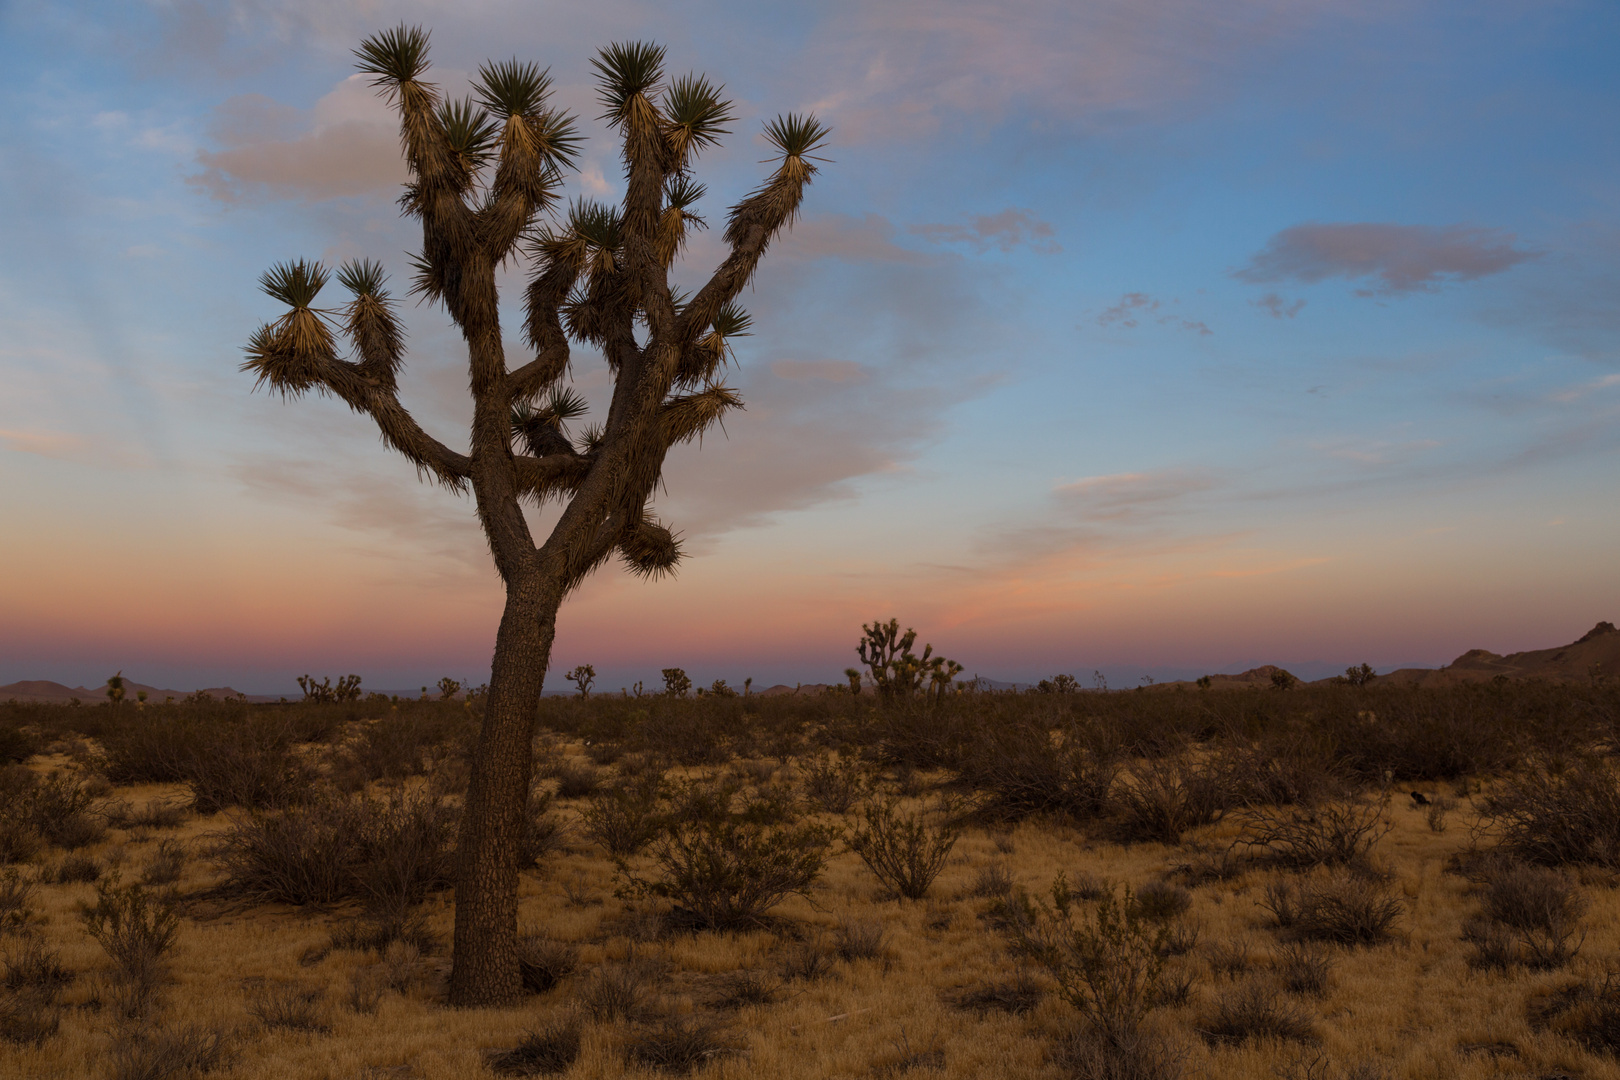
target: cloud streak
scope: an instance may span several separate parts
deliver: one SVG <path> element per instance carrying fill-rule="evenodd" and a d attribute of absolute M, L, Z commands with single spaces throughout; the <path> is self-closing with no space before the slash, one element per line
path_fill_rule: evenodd
<path fill-rule="evenodd" d="M 1381 223 L 1310 223 L 1292 226 L 1275 234 L 1247 265 L 1233 275 L 1249 283 L 1299 282 L 1313 284 L 1332 278 L 1352 280 L 1374 279 L 1376 284 L 1354 290 L 1359 297 L 1386 296 L 1436 291 L 1444 283 L 1477 281 L 1538 257 L 1540 253 L 1520 247 L 1513 232 L 1467 225 L 1428 226 Z M 1273 293 L 1259 302 L 1267 307 Z"/>

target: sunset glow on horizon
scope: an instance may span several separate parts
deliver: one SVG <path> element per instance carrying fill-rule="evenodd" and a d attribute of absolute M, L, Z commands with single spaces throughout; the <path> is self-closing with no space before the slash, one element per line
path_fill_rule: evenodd
<path fill-rule="evenodd" d="M 716 433 L 671 453 L 656 509 L 688 542 L 676 577 L 647 583 L 608 565 L 563 606 L 547 690 L 580 662 L 611 692 L 680 665 L 698 685 L 838 681 L 865 622 L 895 616 L 972 675 L 1017 681 L 1101 671 L 1114 687 L 1275 663 L 1317 678 L 1355 664 L 1440 666 L 1470 647 L 1503 652 L 1559 646 L 1620 611 L 1620 256 L 1620 9 L 1605 3 L 1138 0 L 823 4 L 239 3 L 19 3 L 0 7 L 4 96 L 0 285 L 0 684 L 34 678 L 95 687 L 115 670 L 157 686 L 296 695 L 295 676 L 360 673 L 367 689 L 486 679 L 503 595 L 469 499 L 426 484 L 340 401 L 259 394 L 238 367 L 249 333 L 278 310 L 256 281 L 276 260 L 378 258 L 404 297 L 417 236 L 398 212 L 398 128 L 348 54 L 364 35 L 404 21 L 433 31 L 433 80 L 456 95 L 485 58 L 538 61 L 589 138 L 569 196 L 616 199 L 621 170 L 591 82 L 590 56 L 611 40 L 665 43 L 671 72 L 704 71 L 725 84 L 741 116 L 725 146 L 698 160 L 705 218 L 675 276 L 690 288 L 719 260 L 726 210 L 763 175 L 760 125 L 782 111 L 814 111 L 834 132 L 803 211 L 741 298 L 755 321 L 726 377 L 748 404 Z M 411 336 L 401 395 L 432 435 L 462 448 L 470 416 L 465 354 L 444 311 L 410 298 L 401 309 Z M 572 380 L 601 416 L 609 381 L 600 357 L 576 346 Z M 507 357 L 521 364 L 521 264 L 505 269 Z"/>

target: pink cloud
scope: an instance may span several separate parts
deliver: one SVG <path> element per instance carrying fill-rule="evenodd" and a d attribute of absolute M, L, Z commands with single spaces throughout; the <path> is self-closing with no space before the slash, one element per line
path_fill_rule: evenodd
<path fill-rule="evenodd" d="M 1517 236 L 1507 231 L 1466 225 L 1424 226 L 1383 223 L 1305 223 L 1278 231 L 1248 265 L 1234 273 L 1241 280 L 1257 283 L 1288 281 L 1315 283 L 1330 278 L 1360 279 L 1377 278 L 1377 287 L 1357 289 L 1357 295 L 1368 296 L 1434 291 L 1446 281 L 1471 281 L 1501 272 L 1540 255 L 1516 246 Z"/>
<path fill-rule="evenodd" d="M 784 359 L 772 362 L 770 371 L 779 378 L 790 380 L 821 380 L 836 383 L 856 382 L 865 381 L 868 375 L 861 365 L 852 361 L 827 359 L 813 360 Z"/>
<path fill-rule="evenodd" d="M 1063 250 L 1055 241 L 1055 230 L 1052 225 L 1035 217 L 1032 210 L 1009 208 L 994 214 L 970 216 L 966 224 L 923 224 L 910 226 L 908 231 L 936 243 L 966 244 L 981 254 L 993 247 L 1006 254 L 1023 243 L 1042 254 L 1054 254 Z"/>
<path fill-rule="evenodd" d="M 236 202 L 252 194 L 316 201 L 343 197 L 391 195 L 406 178 L 395 117 L 360 75 L 349 76 L 306 113 L 254 93 L 229 99 L 216 108 L 209 133 L 223 149 L 199 151 L 198 162 L 204 169 L 188 181 L 220 201 Z"/>

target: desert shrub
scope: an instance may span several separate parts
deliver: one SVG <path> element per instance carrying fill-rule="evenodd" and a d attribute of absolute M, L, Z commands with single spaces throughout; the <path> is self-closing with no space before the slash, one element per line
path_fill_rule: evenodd
<path fill-rule="evenodd" d="M 324 992 L 322 988 L 283 983 L 260 986 L 249 994 L 248 1011 L 267 1031 L 279 1030 L 323 1033 L 329 1031 L 331 1026 L 327 1018 L 324 1003 Z"/>
<path fill-rule="evenodd" d="M 622 742 L 615 740 L 600 740 L 592 741 L 588 740 L 584 748 L 586 756 L 598 766 L 608 766 L 617 762 L 625 755 L 625 748 Z"/>
<path fill-rule="evenodd" d="M 1322 866 L 1367 866 L 1372 849 L 1394 826 L 1385 813 L 1383 804 L 1338 803 L 1285 808 L 1255 807 L 1242 813 L 1243 834 L 1237 842 L 1273 864 L 1296 869 L 1306 869 Z"/>
<path fill-rule="evenodd" d="M 1163 985 L 1163 927 L 1152 927 L 1137 913 L 1129 887 L 1120 901 L 1111 892 L 1093 904 L 1088 914 L 1081 914 L 1062 874 L 1052 885 L 1050 905 L 1021 893 L 1004 906 L 1003 924 L 1017 950 L 1041 966 L 1053 980 L 1058 994 L 1080 1013 L 1089 1028 L 1106 1044 L 1117 1049 L 1131 1045 L 1142 1035 L 1145 1018 L 1159 1004 Z"/>
<path fill-rule="evenodd" d="M 229 1051 L 225 1037 L 218 1029 L 199 1024 L 188 1024 L 177 1026 L 128 1026 L 118 1030 L 109 1051 L 111 1080 L 164 1080 L 211 1072 L 225 1063 Z"/>
<path fill-rule="evenodd" d="M 1182 1055 L 1155 1032 L 1140 1028 L 1113 1040 L 1088 1027 L 1081 1027 L 1061 1040 L 1054 1054 L 1057 1063 L 1075 1080 L 1178 1080 L 1184 1073 Z"/>
<path fill-rule="evenodd" d="M 1249 947 L 1245 941 L 1216 941 L 1208 947 L 1206 958 L 1212 974 L 1230 979 L 1234 979 L 1250 970 L 1252 963 Z"/>
<path fill-rule="evenodd" d="M 526 1034 L 516 1047 L 493 1054 L 488 1059 L 489 1068 L 498 1075 L 521 1077 L 552 1075 L 566 1072 L 580 1055 L 581 1035 L 579 1024 L 565 1020 Z"/>
<path fill-rule="evenodd" d="M 727 1011 L 735 1011 L 743 1008 L 773 1004 L 777 999 L 780 983 L 758 971 L 737 971 L 723 975 L 716 980 L 713 991 L 705 1003 L 710 1007 Z"/>
<path fill-rule="evenodd" d="M 75 853 L 67 856 L 49 871 L 49 877 L 58 884 L 88 883 L 96 881 L 103 872 L 103 865 L 93 857 L 82 853 Z"/>
<path fill-rule="evenodd" d="M 572 945 L 551 939 L 541 934 L 522 935 L 518 944 L 520 977 L 525 990 L 532 993 L 544 993 L 576 970 L 578 963 L 578 952 Z"/>
<path fill-rule="evenodd" d="M 1219 759 L 1196 762 L 1184 751 L 1141 764 L 1130 771 L 1129 780 L 1116 785 L 1111 793 L 1117 815 L 1116 827 L 1125 840 L 1178 844 L 1186 830 L 1213 823 L 1242 796 Z"/>
<path fill-rule="evenodd" d="M 315 797 L 306 804 L 272 812 L 246 815 L 216 837 L 211 857 L 226 874 L 225 890 L 262 901 L 297 904 L 328 903 L 347 898 L 363 898 L 374 912 L 400 912 L 421 899 L 426 892 L 448 885 L 453 878 L 455 809 L 434 793 L 397 791 L 384 800 L 346 798 L 329 792 Z"/>
<path fill-rule="evenodd" d="M 1310 1017 L 1303 1009 L 1285 1000 L 1273 989 L 1260 983 L 1252 982 L 1244 986 L 1219 995 L 1212 1014 L 1199 1029 L 1202 1036 L 1211 1044 L 1233 1044 L 1261 1040 L 1316 1042 L 1316 1037 Z"/>
<path fill-rule="evenodd" d="M 1275 964 L 1282 986 L 1290 992 L 1307 996 L 1320 997 L 1326 996 L 1331 981 L 1332 959 L 1320 949 L 1300 944 L 1287 944 L 1279 953 Z"/>
<path fill-rule="evenodd" d="M 1593 1053 L 1620 1056 L 1620 974 L 1609 970 L 1600 981 L 1578 981 L 1532 995 L 1527 1002 L 1527 1017 L 1533 1030 L 1551 1032 L 1575 1042 Z"/>
<path fill-rule="evenodd" d="M 136 985 L 150 985 L 156 982 L 166 955 L 173 946 L 179 930 L 179 917 L 171 905 L 138 884 L 122 885 L 116 872 L 107 875 L 97 886 L 97 901 L 80 914 L 86 930 L 101 946 L 123 979 Z"/>
<path fill-rule="evenodd" d="M 0 877 L 0 933 L 13 933 L 26 927 L 32 911 L 28 905 L 36 886 L 34 881 L 24 878 L 16 868 L 8 868 Z"/>
<path fill-rule="evenodd" d="M 652 974 L 645 964 L 633 963 L 598 968 L 580 990 L 579 999 L 581 1006 L 592 1020 L 602 1023 L 635 1018 L 642 1013 Z"/>
<path fill-rule="evenodd" d="M 1012 890 L 1014 883 L 1010 873 L 1002 863 L 992 863 L 983 867 L 977 872 L 969 889 L 969 895 L 983 899 L 995 899 L 1007 896 Z"/>
<path fill-rule="evenodd" d="M 1147 919 L 1160 922 L 1166 922 L 1179 917 L 1191 907 L 1192 895 L 1185 889 L 1164 881 L 1148 882 L 1136 891 L 1133 898 L 1137 911 Z"/>
<path fill-rule="evenodd" d="M 0 723 L 0 763 L 23 763 L 40 750 L 39 739 L 15 725 Z"/>
<path fill-rule="evenodd" d="M 639 1028 L 630 1035 L 625 1044 L 625 1054 L 630 1061 L 660 1071 L 683 1075 L 720 1056 L 736 1052 L 740 1046 L 724 1029 L 711 1021 L 676 1016 L 660 1018 L 654 1025 Z"/>
<path fill-rule="evenodd" d="M 1502 851 L 1524 861 L 1552 866 L 1585 863 L 1620 868 L 1620 768 L 1608 760 L 1585 758 L 1562 770 L 1538 766 L 1507 776 L 1485 801 L 1482 822 L 1496 838 Z"/>
<path fill-rule="evenodd" d="M 358 858 L 357 842 L 363 827 L 363 803 L 326 795 L 306 805 L 272 813 L 253 814 L 239 820 L 217 837 L 211 856 L 226 876 L 225 887 L 230 892 L 262 901 L 296 904 L 335 902 L 355 893 L 353 867 Z"/>
<path fill-rule="evenodd" d="M 107 755 L 106 774 L 111 781 L 122 784 L 182 782 L 191 786 L 195 807 L 208 814 L 233 805 L 260 809 L 286 806 L 301 801 L 314 777 L 314 767 L 297 752 L 294 743 L 304 732 L 300 725 L 278 715 L 236 715 L 213 717 L 173 708 L 121 725 L 102 736 Z"/>
<path fill-rule="evenodd" d="M 643 878 L 621 863 L 621 871 L 631 895 L 652 895 L 674 900 L 680 920 L 694 928 L 733 929 L 759 924 L 768 910 L 792 894 L 804 894 L 825 869 L 830 848 L 838 836 L 838 830 L 813 824 L 769 826 L 749 822 L 733 811 L 671 824 L 653 845 L 652 856 L 661 874 L 654 880 Z"/>
<path fill-rule="evenodd" d="M 139 810 L 132 812 L 125 823 L 127 827 L 154 829 L 166 829 L 175 828 L 182 824 L 187 813 L 184 804 L 167 802 L 162 800 L 152 800 Z"/>
<path fill-rule="evenodd" d="M 641 850 L 657 836 L 664 823 L 658 811 L 661 792 L 661 777 L 651 775 L 637 778 L 634 783 L 608 786 L 596 793 L 580 813 L 586 835 L 617 858 L 624 858 Z"/>
<path fill-rule="evenodd" d="M 1025 1015 L 1033 1011 L 1045 995 L 1043 987 L 1026 972 L 1019 972 L 1013 979 L 968 987 L 943 995 L 944 1002 L 956 1010 L 985 1014 L 993 1011 L 1016 1015 Z"/>
<path fill-rule="evenodd" d="M 837 958 L 818 935 L 792 943 L 783 953 L 779 960 L 779 969 L 784 979 L 791 981 L 814 982 L 831 974 Z"/>
<path fill-rule="evenodd" d="M 1506 862 L 1490 869 L 1483 897 L 1483 915 L 1515 929 L 1525 930 L 1552 927 L 1559 924 L 1576 922 L 1586 913 L 1588 902 L 1575 881 L 1564 873 L 1544 867 Z"/>
<path fill-rule="evenodd" d="M 956 766 L 961 784 L 987 793 L 985 812 L 993 816 L 1020 817 L 1047 811 L 1082 817 L 1097 815 L 1106 807 L 1119 770 L 1117 748 L 1088 729 L 1073 726 L 1056 733 L 1031 718 L 1021 722 L 978 728 L 971 744 L 964 748 Z"/>
<path fill-rule="evenodd" d="M 1301 882 L 1275 881 L 1268 885 L 1259 905 L 1271 914 L 1277 927 L 1301 939 L 1334 942 L 1353 945 L 1368 945 L 1386 941 L 1404 911 L 1401 901 L 1390 895 L 1390 885 L 1383 879 L 1339 871 L 1305 879 Z"/>
<path fill-rule="evenodd" d="M 435 756 L 445 756 L 446 747 L 453 756 L 469 738 L 469 720 L 463 710 L 409 707 L 402 711 L 397 704 L 384 716 L 365 725 L 354 738 L 336 754 L 334 764 L 338 769 L 352 772 L 368 781 L 397 780 L 424 774 Z"/>
<path fill-rule="evenodd" d="M 1518 963 L 1539 971 L 1563 967 L 1579 952 L 1585 937 L 1578 925 L 1589 904 L 1574 881 L 1562 872 L 1545 867 L 1492 859 L 1485 864 L 1481 914 L 1465 923 L 1463 937 L 1473 948 L 1469 963 L 1478 968 L 1503 969 Z"/>
<path fill-rule="evenodd" d="M 148 859 L 142 874 L 142 883 L 150 886 L 169 885 L 178 881 L 184 869 L 186 858 L 186 848 L 183 842 L 172 839 L 166 839 L 159 842 L 156 850 Z"/>
<path fill-rule="evenodd" d="M 886 954 L 887 933 L 882 923 L 847 919 L 840 921 L 834 932 L 833 950 L 840 959 L 849 962 L 870 959 L 883 959 Z"/>
<path fill-rule="evenodd" d="M 210 813 L 236 806 L 252 809 L 271 809 L 293 805 L 305 800 L 317 773 L 313 764 L 303 758 L 292 744 L 290 731 L 282 725 L 264 721 L 219 727 L 215 738 L 195 750 L 187 764 L 185 779 L 192 789 L 194 806 L 201 812 Z"/>
<path fill-rule="evenodd" d="M 9 991 L 35 993 L 54 1001 L 57 995 L 75 979 L 75 973 L 62 964 L 60 953 L 37 936 L 27 936 L 0 954 L 0 985 Z"/>
<path fill-rule="evenodd" d="M 930 830 L 919 813 L 900 814 L 896 800 L 869 803 L 864 814 L 865 824 L 850 837 L 849 845 L 884 886 L 900 896 L 910 899 L 921 899 L 943 868 L 960 833 L 947 825 Z"/>
<path fill-rule="evenodd" d="M 39 1045 L 58 1031 L 61 1010 L 57 1003 L 61 992 L 74 978 L 74 973 L 61 964 L 60 954 L 36 937 L 27 937 L 0 956 L 0 1040 L 25 1045 Z"/>
<path fill-rule="evenodd" d="M 344 999 L 345 1005 L 355 1014 L 368 1015 L 375 1013 L 379 1008 L 386 989 L 384 981 L 374 969 L 368 968 L 351 973 L 349 989 Z"/>
<path fill-rule="evenodd" d="M 835 814 L 845 814 L 868 788 L 870 782 L 867 772 L 858 759 L 846 758 L 835 761 L 822 753 L 804 766 L 802 783 L 806 797 L 822 811 Z"/>
<path fill-rule="evenodd" d="M 68 772 L 57 771 L 37 782 L 29 794 L 28 810 L 33 826 L 48 843 L 71 850 L 86 846 L 101 840 L 105 833 L 104 823 L 90 809 L 95 797 L 89 784 Z"/>

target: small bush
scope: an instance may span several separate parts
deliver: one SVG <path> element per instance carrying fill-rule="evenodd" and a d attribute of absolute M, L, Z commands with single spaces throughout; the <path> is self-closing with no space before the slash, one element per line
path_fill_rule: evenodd
<path fill-rule="evenodd" d="M 557 785 L 557 797 L 564 799 L 577 799 L 591 796 L 602 786 L 599 772 L 592 767 L 569 764 L 561 767 L 555 774 Z"/>
<path fill-rule="evenodd" d="M 1282 984 L 1291 993 L 1321 998 L 1326 996 L 1331 982 L 1332 960 L 1324 951 L 1297 944 L 1283 946 L 1275 965 Z"/>
<path fill-rule="evenodd" d="M 11 868 L 0 874 L 0 933 L 16 932 L 27 925 L 31 912 L 28 903 L 36 887 L 33 881 L 23 878 L 18 870 Z"/>
<path fill-rule="evenodd" d="M 227 1045 L 223 1034 L 217 1029 L 198 1024 L 190 1024 L 176 1027 L 157 1027 L 133 1026 L 118 1030 L 110 1051 L 111 1080 L 162 1080 L 210 1072 L 224 1064 L 227 1056 Z"/>
<path fill-rule="evenodd" d="M 1482 822 L 1496 836 L 1503 851 L 1524 861 L 1551 866 L 1584 863 L 1620 868 L 1620 767 L 1608 760 L 1588 758 L 1562 770 L 1539 767 L 1508 775 L 1485 801 Z"/>
<path fill-rule="evenodd" d="M 1191 907 L 1192 895 L 1185 889 L 1164 881 L 1148 882 L 1135 892 L 1134 901 L 1141 916 L 1154 921 L 1167 922 L 1184 914 Z"/>
<path fill-rule="evenodd" d="M 1182 1055 L 1156 1033 L 1139 1029 L 1117 1039 L 1109 1039 L 1093 1029 L 1082 1027 L 1061 1041 L 1053 1057 L 1074 1080 L 1178 1080 L 1184 1073 Z"/>
<path fill-rule="evenodd" d="M 983 899 L 999 899 L 1007 896 L 1013 890 L 1014 882 L 1005 865 L 998 863 L 993 863 L 981 868 L 977 873 L 969 889 L 969 895 Z"/>
<path fill-rule="evenodd" d="M 1021 972 L 1010 981 L 990 983 L 960 990 L 945 996 L 946 1003 L 955 1009 L 977 1013 L 981 1015 L 994 1011 L 1023 1016 L 1034 1010 L 1046 993 L 1037 981 L 1025 973 Z"/>
<path fill-rule="evenodd" d="M 1353 945 L 1371 945 L 1387 940 L 1403 912 L 1403 905 L 1390 895 L 1387 882 L 1343 872 L 1299 882 L 1272 882 L 1259 904 L 1271 913 L 1276 926 L 1302 939 L 1324 941 Z"/>
<path fill-rule="evenodd" d="M 947 826 L 929 830 L 920 814 L 900 814 L 894 799 L 868 805 L 865 814 L 865 827 L 857 830 L 850 840 L 850 846 L 886 888 L 909 900 L 922 898 L 943 868 L 959 835 L 958 831 Z"/>
<path fill-rule="evenodd" d="M 329 903 L 348 898 L 363 898 L 374 911 L 395 914 L 453 880 L 453 843 L 457 812 L 434 793 L 400 791 L 386 800 L 350 799 L 330 793 L 313 798 L 307 804 L 276 812 L 249 815 L 218 836 L 211 855 L 226 875 L 226 890 L 261 901 L 296 904 Z"/>
<path fill-rule="evenodd" d="M 835 761 L 823 753 L 803 768 L 803 787 L 806 797 L 823 812 L 843 815 L 867 791 L 870 782 L 866 771 L 858 760 L 851 759 Z"/>
<path fill-rule="evenodd" d="M 706 1003 L 713 1008 L 729 1011 L 772 1004 L 776 1001 L 780 984 L 762 973 L 753 971 L 736 971 L 717 979 L 713 993 Z"/>
<path fill-rule="evenodd" d="M 615 858 L 624 858 L 641 850 L 657 836 L 664 823 L 658 812 L 661 784 L 638 777 L 637 784 L 606 787 L 598 792 L 580 813 L 586 835 L 604 848 Z"/>
<path fill-rule="evenodd" d="M 349 990 L 345 998 L 345 1003 L 350 1010 L 361 1015 L 369 1015 L 375 1013 L 379 1007 L 386 989 L 385 981 L 372 968 L 354 972 L 351 976 Z"/>
<path fill-rule="evenodd" d="M 148 859 L 142 875 L 142 883 L 151 886 L 169 885 L 177 882 L 183 872 L 186 860 L 186 849 L 183 842 L 171 839 L 166 839 L 159 842 L 157 849 Z"/>
<path fill-rule="evenodd" d="M 248 1012 L 267 1030 L 280 1030 L 323 1033 L 329 1031 L 331 1026 L 325 1015 L 323 989 L 289 984 L 261 986 L 249 995 Z"/>
<path fill-rule="evenodd" d="M 1265 807 L 1248 809 L 1243 815 L 1244 834 L 1238 842 L 1275 864 L 1295 869 L 1308 869 L 1320 866 L 1366 866 L 1373 848 L 1393 827 L 1382 806 L 1342 802 L 1310 807 L 1275 808 Z"/>
<path fill-rule="evenodd" d="M 842 920 L 834 932 L 834 952 L 845 962 L 870 959 L 883 959 L 886 953 L 887 932 L 881 923 L 865 921 Z"/>
<path fill-rule="evenodd" d="M 562 1022 L 528 1034 L 512 1049 L 492 1054 L 488 1060 L 491 1070 L 501 1076 L 529 1077 L 565 1073 L 578 1058 L 581 1047 L 581 1033 L 578 1023 Z"/>
<path fill-rule="evenodd" d="M 1051 889 L 1052 903 L 1036 902 L 1023 893 L 1003 906 L 1003 923 L 1018 950 L 1044 968 L 1056 985 L 1058 994 L 1080 1013 L 1090 1029 L 1107 1044 L 1116 1048 L 1131 1045 L 1142 1036 L 1146 1015 L 1160 1003 L 1163 986 L 1163 927 L 1151 928 L 1135 910 L 1134 900 L 1128 887 L 1121 902 L 1110 893 L 1095 903 L 1088 916 L 1079 915 L 1065 878 L 1061 874 Z"/>
<path fill-rule="evenodd" d="M 779 969 L 783 978 L 789 981 L 814 982 L 831 974 L 834 969 L 835 957 L 819 937 L 794 943 L 784 953 L 779 963 Z"/>
<path fill-rule="evenodd" d="M 1589 903 L 1576 884 L 1567 874 L 1543 867 L 1508 862 L 1492 868 L 1486 883 L 1482 913 L 1488 918 L 1518 930 L 1546 929 L 1579 921 L 1586 912 Z"/>
<path fill-rule="evenodd" d="M 1252 966 L 1252 960 L 1247 943 L 1242 941 L 1214 942 L 1208 949 L 1207 958 L 1212 974 L 1230 979 L 1234 979 L 1250 970 Z"/>
<path fill-rule="evenodd" d="M 127 823 L 129 827 L 155 829 L 168 829 L 178 827 L 185 819 L 187 811 L 185 805 L 158 800 L 154 800 L 147 803 L 142 809 L 131 814 Z"/>
<path fill-rule="evenodd" d="M 609 967 L 598 968 L 580 991 L 579 998 L 581 1005 L 592 1020 L 602 1023 L 638 1017 L 642 1011 L 647 991 L 649 972 L 643 965 L 633 963 Z"/>
<path fill-rule="evenodd" d="M 569 944 L 553 940 L 539 934 L 524 934 L 518 942 L 520 977 L 525 990 L 531 993 L 544 993 L 576 970 L 578 962 L 577 950 Z"/>
<path fill-rule="evenodd" d="M 1178 844 L 1186 830 L 1216 822 L 1223 813 L 1241 799 L 1241 793 L 1220 766 L 1220 761 L 1193 762 L 1188 754 L 1183 752 L 1149 762 L 1133 770 L 1128 782 L 1117 785 L 1112 794 L 1118 813 L 1117 827 L 1123 838 L 1130 841 L 1154 841 L 1167 844 Z"/>
<path fill-rule="evenodd" d="M 704 1020 L 681 1017 L 667 1017 L 652 1026 L 638 1029 L 626 1041 L 626 1057 L 632 1062 L 664 1072 L 683 1075 L 720 1056 L 736 1052 L 738 1045 L 720 1026 Z"/>
<path fill-rule="evenodd" d="M 654 881 L 642 877 L 620 863 L 628 895 L 656 895 L 676 902 L 681 921 L 695 929 L 735 929 L 760 924 L 767 911 L 792 894 L 805 894 L 825 868 L 830 847 L 838 837 L 837 830 L 817 825 L 769 826 L 750 823 L 731 809 L 727 794 L 725 813 L 671 825 L 653 848 L 652 856 L 661 873 Z"/>
<path fill-rule="evenodd" d="M 988 793 L 985 811 L 992 816 L 1018 818 L 1041 812 L 1055 812 L 1077 817 L 1091 817 L 1106 809 L 1119 771 L 1117 749 L 1085 728 L 1071 727 L 1054 736 L 1044 720 L 1029 718 L 1001 725 L 983 725 L 974 730 L 970 743 L 962 749 L 957 767 L 961 783 Z"/>
<path fill-rule="evenodd" d="M 1547 1030 L 1575 1042 L 1593 1053 L 1620 1056 L 1620 974 L 1609 970 L 1600 981 L 1571 983 L 1559 988 L 1533 995 L 1527 1003 L 1528 1019 L 1533 1030 Z"/>
<path fill-rule="evenodd" d="M 66 857 L 51 870 L 49 875 L 52 880 L 59 884 L 90 883 L 98 880 L 104 869 L 101 863 L 93 857 L 82 853 L 74 853 Z"/>
<path fill-rule="evenodd" d="M 178 933 L 179 919 L 172 907 L 137 884 L 121 885 L 118 873 L 110 873 L 97 885 L 97 903 L 86 908 L 81 915 L 86 931 L 100 944 L 123 978 L 136 985 L 154 984 L 167 954 L 173 946 Z"/>
<path fill-rule="evenodd" d="M 1219 996 L 1213 1014 L 1199 1030 L 1204 1038 L 1212 1044 L 1233 1044 L 1261 1040 L 1272 1040 L 1311 1043 L 1317 1041 L 1312 1022 L 1305 1011 L 1281 998 L 1275 990 L 1257 983 L 1250 984 Z"/>

